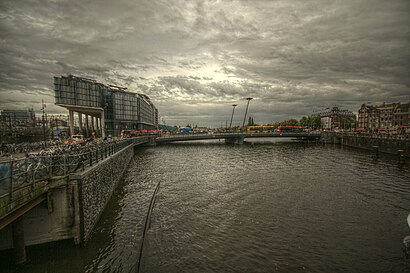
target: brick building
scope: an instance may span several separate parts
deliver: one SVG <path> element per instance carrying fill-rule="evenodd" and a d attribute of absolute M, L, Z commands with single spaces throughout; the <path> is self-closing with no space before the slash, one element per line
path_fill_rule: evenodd
<path fill-rule="evenodd" d="M 374 106 L 370 105 L 363 104 L 358 111 L 358 127 L 371 131 L 382 129 L 395 129 L 399 126 L 410 126 L 409 121 L 410 117 L 409 110 L 409 103 L 405 104 L 397 103 L 388 103 L 390 104 L 383 103 L 383 104 Z"/>

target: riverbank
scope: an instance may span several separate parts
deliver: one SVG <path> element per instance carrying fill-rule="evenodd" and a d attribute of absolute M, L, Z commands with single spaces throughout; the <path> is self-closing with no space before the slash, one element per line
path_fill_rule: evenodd
<path fill-rule="evenodd" d="M 410 157 L 410 135 L 408 134 L 393 135 L 389 134 L 374 134 L 362 133 L 340 132 L 322 132 L 322 142 L 325 143 L 339 144 L 350 147 L 362 149 L 384 153 L 403 156 Z"/>

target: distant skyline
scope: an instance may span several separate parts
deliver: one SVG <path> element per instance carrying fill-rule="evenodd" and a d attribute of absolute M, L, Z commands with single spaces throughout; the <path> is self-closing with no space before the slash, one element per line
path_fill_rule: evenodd
<path fill-rule="evenodd" d="M 0 4 L 0 110 L 33 108 L 39 114 L 43 98 L 47 106 L 46 111 L 51 114 L 66 113 L 65 109 L 54 105 L 53 77 L 70 74 L 94 79 L 100 82 L 127 87 L 131 91 L 148 95 L 159 110 L 160 117 L 169 125 L 192 125 L 217 127 L 230 121 L 233 104 L 237 104 L 233 125 L 242 124 L 246 106 L 246 97 L 255 98 L 250 102 L 248 115 L 253 117 L 255 122 L 261 124 L 301 117 L 334 105 L 356 112 L 363 103 L 410 102 L 410 0 L 331 0 L 293 1 L 287 0 L 265 1 L 188 1 L 80 0 L 16 1 L 2 0 Z"/>

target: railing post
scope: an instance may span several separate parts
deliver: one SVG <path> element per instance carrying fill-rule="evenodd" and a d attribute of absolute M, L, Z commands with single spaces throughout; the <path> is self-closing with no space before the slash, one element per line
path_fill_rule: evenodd
<path fill-rule="evenodd" d="M 98 154 L 98 147 L 96 150 L 96 161 L 98 164 L 99 159 Z"/>
<path fill-rule="evenodd" d="M 50 177 L 53 177 L 53 156 L 50 156 L 49 159 L 49 169 Z"/>
<path fill-rule="evenodd" d="M 11 164 L 10 167 L 10 173 L 9 188 L 9 192 L 10 200 L 14 199 L 13 198 L 13 176 L 14 164 L 14 160 L 13 160 L 9 163 Z"/>
<path fill-rule="evenodd" d="M 89 163 L 91 167 L 92 165 L 92 151 L 90 151 L 89 154 Z"/>
<path fill-rule="evenodd" d="M 67 173 L 67 156 L 66 155 L 62 156 L 64 157 L 64 166 L 63 169 L 64 167 L 63 171 L 64 170 L 63 174 L 66 175 Z"/>

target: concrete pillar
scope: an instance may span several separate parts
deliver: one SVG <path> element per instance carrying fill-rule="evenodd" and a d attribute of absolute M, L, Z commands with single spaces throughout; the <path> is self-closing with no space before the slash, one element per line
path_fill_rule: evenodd
<path fill-rule="evenodd" d="M 376 157 L 380 156 L 379 155 L 379 147 L 377 146 L 373 146 L 373 150 L 374 152 Z"/>
<path fill-rule="evenodd" d="M 101 135 L 103 139 L 105 136 L 105 125 L 104 110 L 103 112 L 102 110 L 100 123 L 101 127 L 100 125 L 101 129 Z"/>
<path fill-rule="evenodd" d="M 25 239 L 24 241 L 24 228 L 23 224 L 22 217 L 20 217 L 12 223 L 13 243 L 13 249 L 15 261 L 16 264 L 22 264 L 26 262 Z"/>
<path fill-rule="evenodd" d="M 94 132 L 95 132 L 94 120 L 94 116 L 91 116 L 91 131 Z"/>
<path fill-rule="evenodd" d="M 101 136 L 99 123 L 99 119 L 97 115 L 96 120 L 96 133 L 99 135 L 97 136 Z"/>
<path fill-rule="evenodd" d="M 404 150 L 398 150 L 398 156 L 399 164 L 404 164 L 405 162 Z"/>
<path fill-rule="evenodd" d="M 82 127 L 83 129 L 82 122 L 82 113 L 78 112 L 79 125 L 79 129 L 80 133 L 79 131 L 80 135 L 82 132 Z"/>
<path fill-rule="evenodd" d="M 74 134 L 74 114 L 73 110 L 69 110 L 69 114 L 70 130 L 70 136 Z"/>
<path fill-rule="evenodd" d="M 235 138 L 227 138 L 225 139 L 225 143 L 230 144 L 237 144 L 242 145 L 244 142 L 244 137 L 239 136 Z"/>
<path fill-rule="evenodd" d="M 86 137 L 89 137 L 90 136 L 89 131 L 89 115 L 87 114 L 85 114 L 85 125 L 86 133 Z"/>

